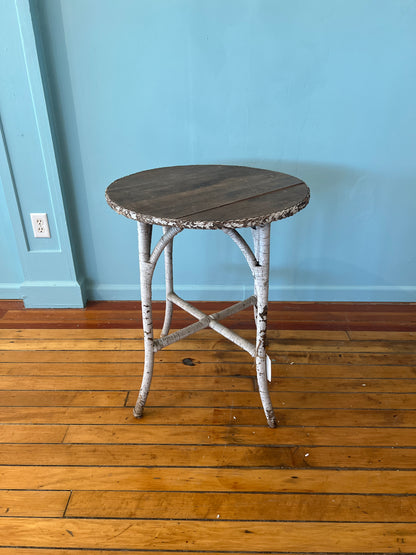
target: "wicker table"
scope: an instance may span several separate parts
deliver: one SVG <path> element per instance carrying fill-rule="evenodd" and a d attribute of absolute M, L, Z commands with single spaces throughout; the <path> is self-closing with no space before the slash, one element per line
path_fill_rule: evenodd
<path fill-rule="evenodd" d="M 270 223 L 293 215 L 309 204 L 309 190 L 305 183 L 298 178 L 282 173 L 248 167 L 216 165 L 197 165 L 160 168 L 141 172 L 118 179 L 106 189 L 107 203 L 117 212 L 138 222 L 140 273 L 142 310 L 145 356 L 142 384 L 134 411 L 136 417 L 142 416 L 152 377 L 155 352 L 199 330 L 210 327 L 238 345 L 256 359 L 256 369 L 259 392 L 269 427 L 276 427 L 276 421 L 267 386 L 270 362 L 265 349 L 267 322 L 270 238 Z M 254 295 L 249 298 L 215 314 L 207 315 L 176 295 L 173 289 L 172 262 L 172 245 L 174 236 L 186 229 L 221 229 L 238 245 L 247 261 L 254 278 Z M 165 318 L 160 339 L 155 339 L 153 333 L 152 306 L 152 277 L 158 258 L 165 250 L 166 296 Z M 251 305 L 255 306 L 256 344 L 252 344 L 218 321 Z M 179 331 L 169 334 L 173 305 L 177 305 L 196 318 L 197 322 Z M 152 224 L 163 226 L 164 233 L 151 253 Z M 245 227 L 252 227 L 254 247 L 253 251 L 236 229 Z"/>

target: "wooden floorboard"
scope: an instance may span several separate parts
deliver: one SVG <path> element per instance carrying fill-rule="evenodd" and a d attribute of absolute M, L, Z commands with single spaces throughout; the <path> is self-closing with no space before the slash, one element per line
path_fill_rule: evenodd
<path fill-rule="evenodd" d="M 270 388 L 279 428 L 268 428 L 262 411 L 251 357 L 208 329 L 156 354 L 154 377 L 143 419 L 137 421 L 131 413 L 138 391 L 143 354 L 139 302 L 92 302 L 83 310 L 24 310 L 20 301 L 0 301 L 0 555 L 137 555 L 186 553 L 194 555 L 254 554 L 295 555 L 416 553 L 416 304 L 395 303 L 271 303 L 268 351 L 273 361 L 273 378 Z M 247 339 L 253 338 L 252 310 L 228 320 Z M 227 303 L 197 303 L 207 313 L 223 309 Z M 162 304 L 155 303 L 155 323 L 160 326 L 163 319 Z M 193 322 L 179 313 L 174 321 L 175 328 Z"/>
<path fill-rule="evenodd" d="M 269 329 L 284 330 L 377 331 L 416 332 L 416 303 L 331 303 L 271 302 L 269 310 Z M 44 328 L 65 329 L 69 328 L 82 329 L 125 329 L 141 327 L 140 303 L 127 301 L 117 302 L 89 302 L 86 309 L 62 309 L 58 310 L 38 309 L 22 310 L 23 306 L 22 301 L 0 301 L 0 328 L 40 329 Z M 223 321 L 233 327 L 244 329 L 253 328 L 251 308 L 246 310 Z M 225 302 L 199 302 L 194 304 L 201 310 L 209 314 L 222 310 L 230 304 Z M 193 318 L 176 308 L 173 315 L 172 328 L 179 328 L 194 322 Z M 154 302 L 154 326 L 160 328 L 163 323 L 163 302 Z"/>

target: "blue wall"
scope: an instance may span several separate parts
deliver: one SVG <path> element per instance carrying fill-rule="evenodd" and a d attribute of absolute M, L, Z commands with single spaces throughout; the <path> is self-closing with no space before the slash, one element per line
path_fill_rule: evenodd
<path fill-rule="evenodd" d="M 2 238 L 0 242 L 0 298 L 17 297 L 24 299 L 26 306 L 82 306 L 84 297 L 75 266 L 66 218 L 66 214 L 45 98 L 32 21 L 28 0 L 0 0 L 0 201 L 2 205 Z M 52 236 L 48 239 L 34 239 L 29 212 L 47 212 Z"/>
<path fill-rule="evenodd" d="M 272 226 L 271 300 L 318 300 L 416 301 L 416 220 L 414 213 L 416 206 L 416 2 L 404 0 L 120 0 L 32 0 L 31 7 L 40 62 L 74 264 L 89 299 L 138 299 L 138 268 L 135 224 L 113 213 L 104 202 L 104 188 L 117 177 L 148 168 L 177 164 L 220 163 L 250 165 L 292 173 L 304 179 L 311 186 L 312 202 L 302 213 Z M 251 280 L 242 255 L 222 232 L 188 231 L 176 238 L 176 290 L 191 299 L 235 299 L 251 293 Z M 160 269 L 155 276 L 155 298 L 163 298 L 163 277 Z M 3 280 L 19 279 L 14 269 Z M 6 246 L 0 241 L 1 255 Z"/>
<path fill-rule="evenodd" d="M 13 231 L 2 187 L 0 187 L 0 219 L 2 223 L 2 233 L 0 233 L 0 270 L 2 298 L 18 298 L 20 295 L 20 284 L 23 280 L 23 276 L 17 254 L 17 250 L 16 243 L 14 239 Z"/>

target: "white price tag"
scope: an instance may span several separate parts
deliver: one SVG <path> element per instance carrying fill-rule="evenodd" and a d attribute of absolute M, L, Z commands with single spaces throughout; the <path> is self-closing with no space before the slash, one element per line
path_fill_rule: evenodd
<path fill-rule="evenodd" d="M 271 360 L 269 356 L 267 354 L 266 357 L 266 369 L 267 379 L 270 383 L 272 380 L 271 364 Z"/>

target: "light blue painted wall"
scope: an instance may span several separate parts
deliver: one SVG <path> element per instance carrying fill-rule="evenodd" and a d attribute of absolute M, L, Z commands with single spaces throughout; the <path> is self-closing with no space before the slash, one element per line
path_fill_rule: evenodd
<path fill-rule="evenodd" d="M 0 292 L 3 297 L 22 297 L 27 307 L 46 306 L 80 306 L 83 302 L 81 289 L 77 279 L 68 232 L 62 195 L 38 58 L 29 4 L 28 0 L 0 0 L 0 173 L 2 210 L 4 222 L 0 244 Z M 30 212 L 47 212 L 51 237 L 47 239 L 34 239 L 30 219 Z"/>
<path fill-rule="evenodd" d="M 326 300 L 416 301 L 415 206 L 416 202 L 416 2 L 405 0 L 115 0 L 32 0 L 37 36 L 45 51 L 44 77 L 50 85 L 49 105 L 60 146 L 59 160 L 70 231 L 78 249 L 77 267 L 87 279 L 89 298 L 120 299 L 138 298 L 138 269 L 135 224 L 112 212 L 104 202 L 104 189 L 113 179 L 140 170 L 166 165 L 208 163 L 233 163 L 280 170 L 300 176 L 312 187 L 312 203 L 297 216 L 272 225 L 271 300 Z M 219 233 L 191 231 L 175 239 L 177 291 L 192 299 L 240 298 L 251 292 L 251 279 L 242 256 L 229 239 Z M 161 299 L 163 279 L 160 269 L 155 275 L 155 296 Z"/>
<path fill-rule="evenodd" d="M 0 289 L 0 298 L 19 298 L 19 290 L 20 284 L 23 280 L 23 276 L 17 252 L 17 248 L 9 215 L 6 204 L 2 183 L 0 182 L 0 220 L 2 224 L 2 233 L 0 233 L 0 274 L 1 278 Z"/>

